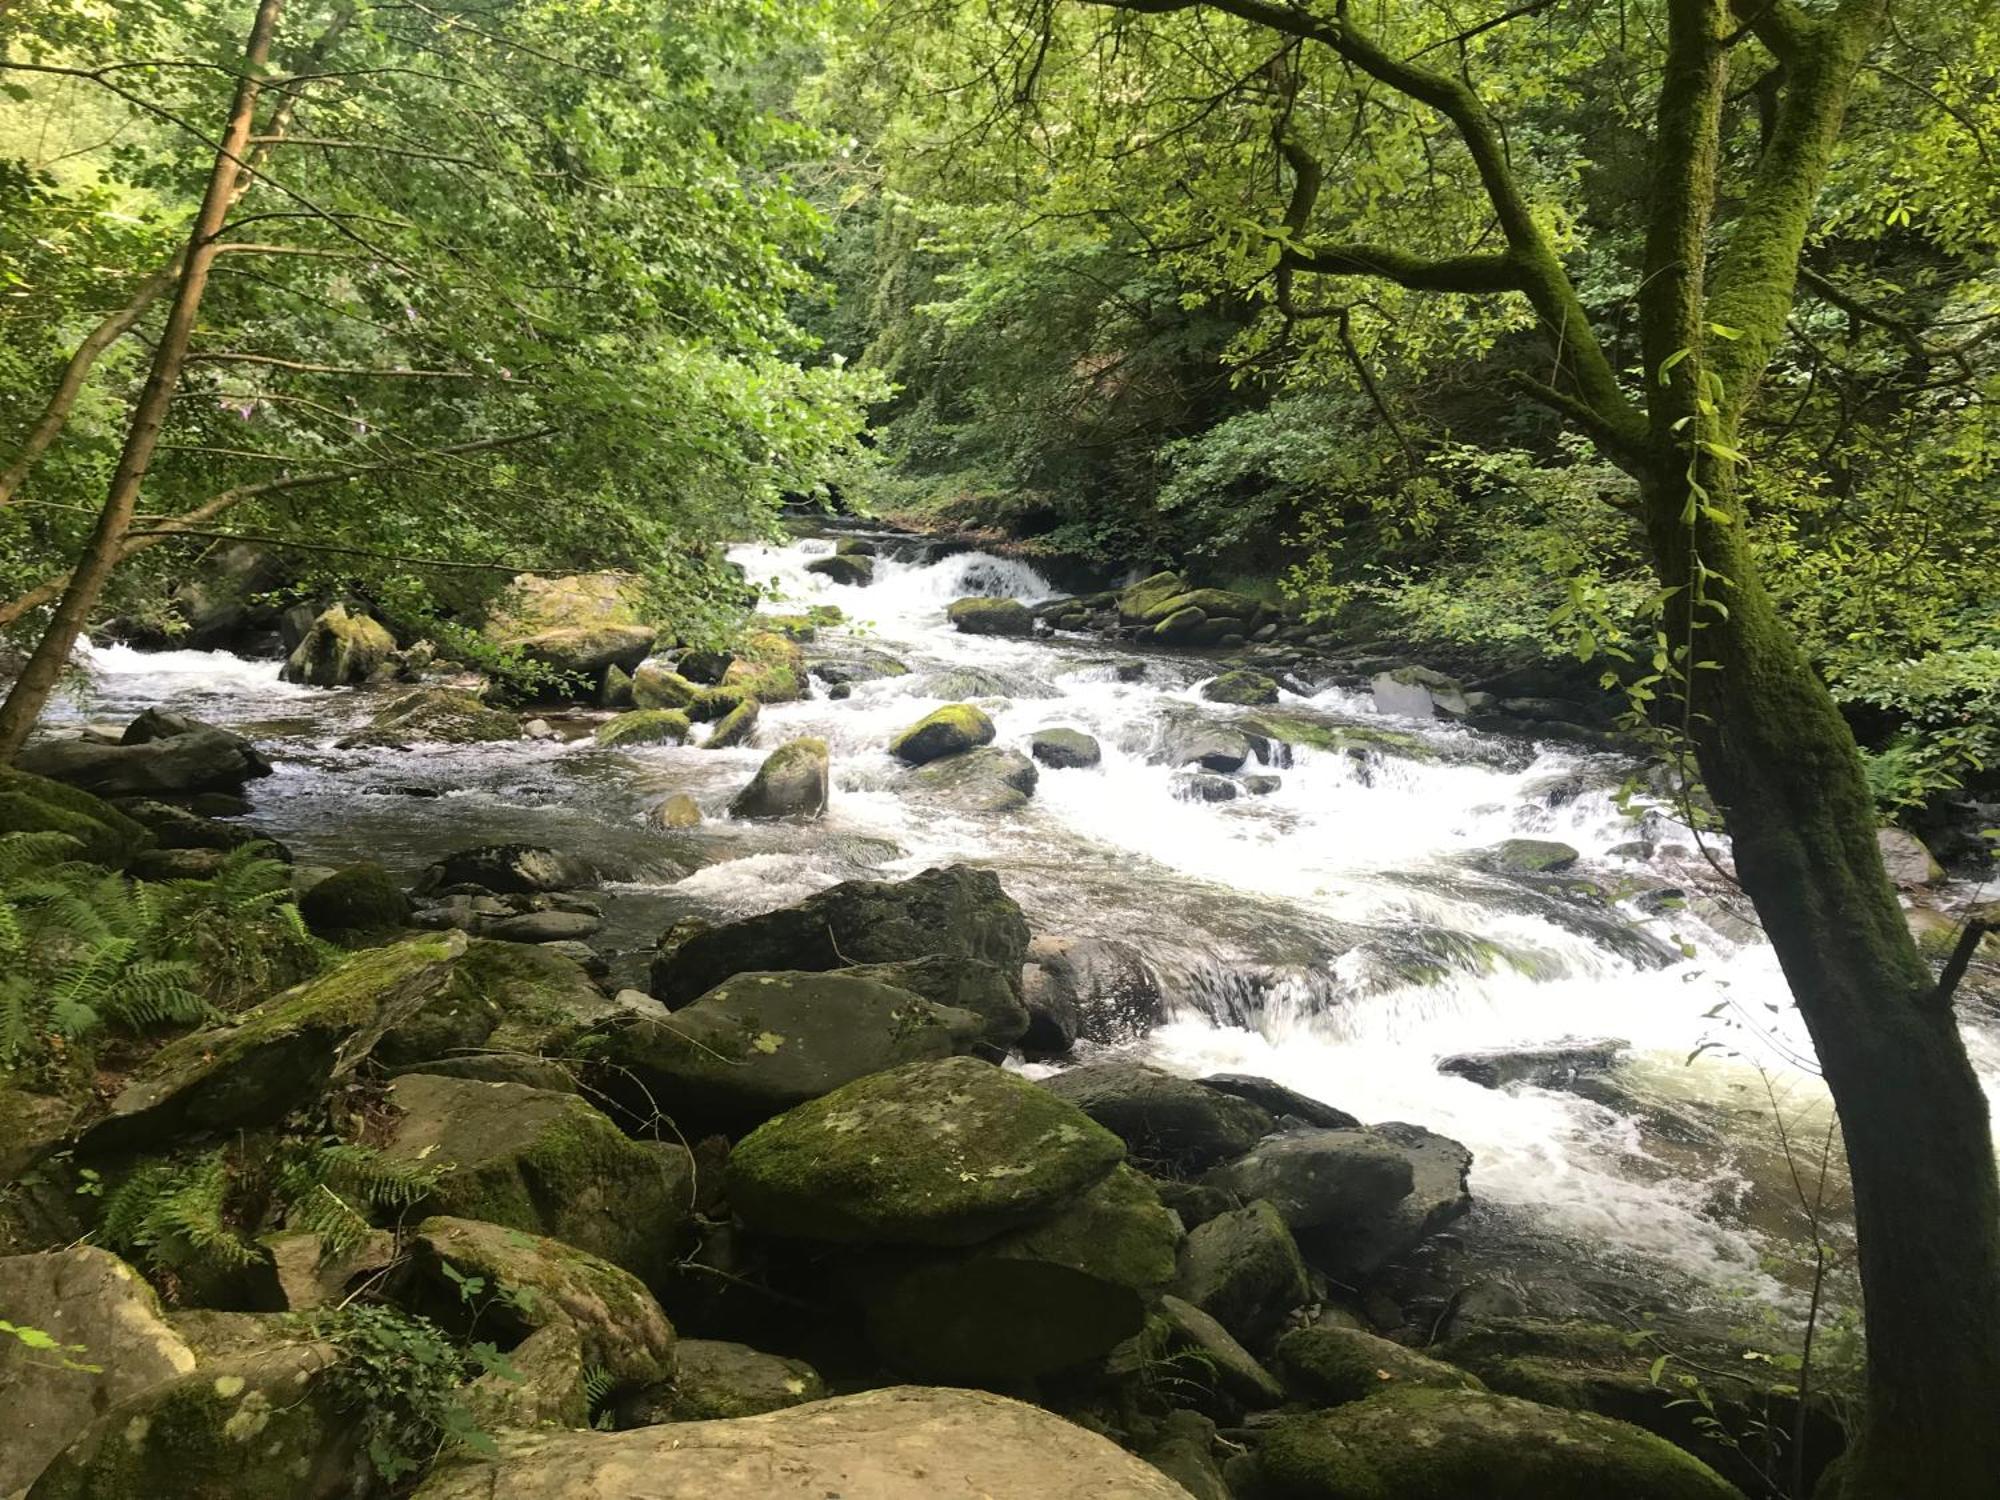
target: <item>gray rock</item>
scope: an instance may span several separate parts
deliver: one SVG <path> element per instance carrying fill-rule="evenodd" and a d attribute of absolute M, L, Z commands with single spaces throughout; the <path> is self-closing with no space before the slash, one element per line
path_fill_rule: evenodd
<path fill-rule="evenodd" d="M 1030 737 L 1030 752 L 1034 759 L 1050 769 L 1070 769 L 1094 767 L 1101 763 L 1102 755 L 1100 744 L 1089 735 L 1073 729 L 1058 727 L 1039 731 Z"/>
<path fill-rule="evenodd" d="M 352 614 L 338 602 L 317 617 L 284 664 L 280 675 L 284 680 L 321 687 L 333 687 L 364 682 L 383 666 L 395 648 L 394 639 L 384 627 L 365 614 Z"/>
<path fill-rule="evenodd" d="M 866 586 L 874 582 L 874 562 L 870 557 L 848 554 L 837 555 L 816 559 L 806 565 L 806 572 L 827 578 L 836 584 L 850 586 Z"/>
<path fill-rule="evenodd" d="M 1463 688 L 1455 679 L 1419 666 L 1407 666 L 1380 673 L 1373 678 L 1371 685 L 1376 711 L 1385 715 L 1427 719 L 1437 716 L 1462 717 L 1469 712 Z"/>
<path fill-rule="evenodd" d="M 1567 1039 L 1547 1046 L 1492 1049 L 1450 1055 L 1438 1061 L 1439 1072 L 1459 1076 L 1493 1090 L 1520 1081 L 1544 1087 L 1559 1087 L 1586 1073 L 1599 1073 L 1609 1070 L 1630 1044 L 1614 1037 L 1585 1040 Z"/>
<path fill-rule="evenodd" d="M 742 819 L 818 818 L 826 811 L 830 788 L 829 756 L 825 740 L 801 737 L 782 744 L 767 757 L 753 779 L 730 803 L 730 816 Z"/>
<path fill-rule="evenodd" d="M 511 844 L 484 846 L 455 852 L 429 867 L 417 886 L 420 893 L 461 886 L 475 886 L 501 894 L 564 891 L 597 884 L 599 877 L 596 867 L 583 857 L 541 846 Z"/>
<path fill-rule="evenodd" d="M 1015 811 L 1027 804 L 1039 781 L 1034 763 L 1017 751 L 989 745 L 920 766 L 910 774 L 911 789 L 921 800 L 962 812 L 993 815 Z"/>
<path fill-rule="evenodd" d="M 1174 1290 L 1215 1318 L 1242 1342 L 1261 1346 L 1282 1327 L 1291 1311 L 1313 1299 L 1311 1283 L 1300 1249 L 1281 1215 L 1268 1201 L 1259 1199 L 1238 1210 L 1219 1214 L 1194 1228 L 1181 1249 Z"/>
<path fill-rule="evenodd" d="M 1361 1121 L 1348 1113 L 1265 1078 L 1253 1075 L 1215 1074 L 1196 1080 L 1202 1087 L 1251 1101 L 1282 1121 L 1287 1120 L 1313 1128 L 1336 1129 L 1357 1127 Z"/>
<path fill-rule="evenodd" d="M 1943 880 L 1944 872 L 1925 844 L 1913 834 L 1897 828 L 1883 828 L 1877 830 L 1877 842 L 1886 872 L 1893 883 L 1900 889 L 1918 889 L 1936 884 Z"/>
<path fill-rule="evenodd" d="M 973 596 L 956 601 L 947 608 L 947 617 L 957 630 L 963 633 L 979 635 L 1025 637 L 1033 633 L 1034 619 L 1031 611 L 1017 600 Z"/>
<path fill-rule="evenodd" d="M 187 727 L 171 734 L 153 734 L 139 740 L 112 745 L 90 743 L 80 739 L 48 739 L 29 744 L 15 756 L 15 769 L 71 785 L 101 796 L 178 797 L 211 791 L 235 791 L 247 781 L 270 775 L 273 768 L 248 739 L 225 730 L 186 721 Z"/>
<path fill-rule="evenodd" d="M 1111 940 L 1041 937 L 1031 943 L 1022 975 L 1023 995 L 1032 1019 L 1022 1045 L 1034 1056 L 1060 1056 L 1080 1040 L 1116 1046 L 1140 1038 L 1161 1018 L 1165 999 L 1157 977 L 1135 948 Z"/>
<path fill-rule="evenodd" d="M 1131 1159 L 1144 1170 L 1160 1175 L 1192 1175 L 1248 1152 L 1275 1127 L 1271 1116 L 1251 1102 L 1211 1091 L 1159 1068 L 1135 1061 L 1113 1061 L 1076 1067 L 1043 1081 L 1045 1085 L 1125 1141 Z"/>

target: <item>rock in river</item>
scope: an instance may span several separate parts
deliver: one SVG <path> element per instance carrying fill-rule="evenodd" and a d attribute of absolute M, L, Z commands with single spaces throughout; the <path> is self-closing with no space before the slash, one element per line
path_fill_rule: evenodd
<path fill-rule="evenodd" d="M 817 818 L 825 812 L 829 796 L 829 759 L 826 741 L 816 738 L 796 738 L 778 747 L 765 760 L 751 782 L 730 803 L 731 816 L 742 819 Z"/>
<path fill-rule="evenodd" d="M 920 766 L 947 756 L 961 754 L 994 741 L 996 729 L 986 714 L 974 705 L 960 703 L 941 707 L 895 737 L 889 744 L 890 752 L 908 765 Z"/>
<path fill-rule="evenodd" d="M 1072 769 L 1093 767 L 1101 763 L 1102 751 L 1098 741 L 1089 735 L 1074 729 L 1059 727 L 1038 731 L 1030 737 L 1030 752 L 1035 760 L 1051 769 Z"/>
<path fill-rule="evenodd" d="M 1033 634 L 1034 616 L 1026 606 L 1013 599 L 973 596 L 957 600 L 947 608 L 947 617 L 959 632 L 978 635 L 1024 637 Z"/>

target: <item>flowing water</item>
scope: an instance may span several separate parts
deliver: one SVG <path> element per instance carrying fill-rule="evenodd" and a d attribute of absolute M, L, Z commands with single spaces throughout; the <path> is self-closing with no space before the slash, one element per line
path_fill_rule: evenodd
<path fill-rule="evenodd" d="M 849 619 L 810 648 L 817 657 L 887 652 L 910 672 L 856 684 L 851 698 L 766 707 L 751 747 L 600 750 L 584 742 L 344 752 L 332 743 L 381 702 L 377 691 L 303 689 L 277 682 L 276 665 L 214 653 L 93 650 L 91 681 L 65 716 L 116 720 L 158 702 L 252 733 L 277 763 L 276 775 L 251 787 L 255 820 L 311 864 L 372 857 L 411 877 L 443 851 L 494 841 L 536 842 L 590 854 L 615 873 L 602 942 L 634 978 L 657 932 L 682 913 L 729 917 L 776 907 L 853 876 L 899 877 L 951 860 L 992 866 L 1040 934 L 1117 938 L 1140 949 L 1163 979 L 1173 1014 L 1137 1048 L 1173 1070 L 1263 1073 L 1371 1121 L 1412 1120 L 1472 1148 L 1475 1210 L 1460 1239 L 1665 1294 L 1679 1300 L 1787 1299 L 1779 1249 L 1799 1218 L 1774 1121 L 1781 1117 L 1806 1155 L 1818 1155 L 1826 1101 L 1770 949 L 1712 904 L 1646 917 L 1645 892 L 1703 878 L 1691 837 L 1662 809 L 1622 812 L 1613 793 L 1630 768 L 1615 758 L 1375 716 L 1366 694 L 1337 689 L 1286 699 L 1284 709 L 1422 735 L 1435 760 L 1297 749 L 1274 794 L 1213 804 L 1179 798 L 1175 771 L 1147 758 L 1171 722 L 1243 715 L 1198 697 L 1215 664 L 1070 636 L 1038 642 L 959 635 L 944 622 L 945 605 L 969 593 L 1041 599 L 1054 591 L 1027 565 L 972 552 L 925 563 L 881 557 L 872 587 L 842 588 L 804 571 L 830 540 L 734 552 L 775 611 L 838 603 Z M 906 773 L 882 748 L 891 735 L 941 703 L 971 697 L 993 716 L 1000 744 L 1022 748 L 1035 729 L 1069 725 L 1102 742 L 1101 767 L 1044 772 L 1028 807 L 1002 815 L 955 813 L 906 797 Z M 1435 1069 L 1443 1054 L 1606 1035 L 1632 1044 L 1611 1089 L 1485 1088 Z M 800 733 L 825 737 L 833 754 L 833 804 L 817 824 L 733 823 L 723 810 L 769 748 Z M 1518 835 L 1566 841 L 1607 901 L 1479 872 L 1467 855 Z M 674 791 L 692 793 L 709 817 L 700 829 L 668 834 L 646 826 L 644 811 Z M 2000 1079 L 2000 1040 L 1985 1030 L 1968 1036 L 1987 1077 Z M 1640 834 L 1661 853 L 1634 858 Z"/>

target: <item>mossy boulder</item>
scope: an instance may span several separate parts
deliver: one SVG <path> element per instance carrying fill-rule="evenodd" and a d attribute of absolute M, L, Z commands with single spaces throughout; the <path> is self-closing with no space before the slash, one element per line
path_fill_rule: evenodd
<path fill-rule="evenodd" d="M 392 937 L 405 926 L 412 908 L 409 897 L 395 877 L 381 863 L 364 861 L 343 867 L 311 886 L 299 899 L 297 908 L 310 929 L 318 937 L 348 946 L 363 946 Z"/>
<path fill-rule="evenodd" d="M 587 681 L 597 691 L 613 666 L 630 673 L 653 648 L 659 632 L 644 617 L 643 586 L 635 577 L 609 572 L 551 577 L 518 575 L 492 606 L 482 632 L 488 641 L 566 676 Z"/>
<path fill-rule="evenodd" d="M 996 732 L 990 718 L 976 706 L 960 703 L 941 707 L 897 735 L 889 744 L 890 753 L 909 765 L 918 766 L 952 755 L 962 754 L 994 740 Z"/>
<path fill-rule="evenodd" d="M 1102 752 L 1098 741 L 1090 735 L 1073 729 L 1059 727 L 1038 731 L 1030 737 L 1030 753 L 1037 762 L 1051 769 L 1073 769 L 1094 767 L 1101 762 Z"/>
<path fill-rule="evenodd" d="M 1316 1406 L 1332 1406 L 1365 1399 L 1393 1387 L 1410 1385 L 1451 1390 L 1484 1390 L 1483 1384 L 1470 1372 L 1361 1330 L 1328 1324 L 1290 1330 L 1277 1342 L 1272 1363 L 1294 1399 Z"/>
<path fill-rule="evenodd" d="M 1220 674 L 1202 687 L 1201 696 L 1207 701 L 1231 705 L 1250 706 L 1272 705 L 1278 702 L 1279 688 L 1275 680 L 1261 673 L 1242 669 L 1235 669 Z"/>
<path fill-rule="evenodd" d="M 729 1163 L 729 1202 L 753 1229 L 788 1237 L 863 1244 L 968 1245 L 1043 1219 L 1106 1175 L 1123 1159 L 1123 1143 L 1072 1106 L 1018 1076 L 967 1057 L 909 1064 L 856 1081 L 765 1123 L 739 1144 Z"/>
<path fill-rule="evenodd" d="M 766 704 L 790 702 L 807 696 L 807 680 L 803 656 L 797 643 L 778 632 L 765 630 L 754 632 L 738 645 L 736 657 L 725 672 L 721 686 L 735 689 Z"/>
<path fill-rule="evenodd" d="M 824 1399 L 829 1391 L 816 1369 L 802 1360 L 764 1353 L 743 1344 L 714 1340 L 682 1339 L 675 1348 L 677 1370 L 670 1384 L 652 1388 L 618 1404 L 619 1425 L 628 1427 L 667 1422 L 692 1422 L 750 1417 Z"/>
<path fill-rule="evenodd" d="M 485 1337 L 520 1337 L 551 1324 L 569 1323 L 577 1332 L 583 1358 L 614 1387 L 638 1389 L 674 1378 L 676 1367 L 676 1332 L 648 1289 L 626 1270 L 572 1245 L 507 1226 L 436 1215 L 419 1223 L 413 1243 L 418 1271 L 442 1303 L 458 1300 L 457 1284 L 444 1270 L 483 1277 L 491 1288 L 505 1291 L 480 1309 L 480 1334 Z"/>
<path fill-rule="evenodd" d="M 1001 1048 L 1011 1047 L 1026 1031 L 1030 1018 L 1020 996 L 1018 969 L 1011 975 L 985 960 L 958 954 L 934 954 L 894 963 L 856 965 L 841 972 L 852 978 L 871 980 L 915 993 L 933 1004 L 978 1017 L 980 1039 Z"/>
<path fill-rule="evenodd" d="M 1435 1500 L 1439 1497 L 1476 1495 L 1489 1500 L 1741 1500 L 1741 1493 L 1702 1462 L 1650 1433 L 1603 1417 L 1566 1412 L 1503 1396 L 1404 1384 L 1360 1402 L 1281 1420 L 1271 1428 L 1255 1460 L 1261 1495 L 1274 1500 Z"/>
<path fill-rule="evenodd" d="M 684 1005 L 739 972 L 787 970 L 818 972 L 860 964 L 898 963 L 940 955 L 970 958 L 990 963 L 1004 975 L 1019 975 L 1030 942 L 1026 921 L 993 872 L 957 865 L 925 871 L 905 881 L 847 881 L 796 904 L 689 934 L 677 933 L 652 962 L 651 992 L 671 1007 Z"/>
<path fill-rule="evenodd" d="M 0 1069 L 0 1185 L 14 1181 L 64 1141 L 81 1109 L 79 1079 L 66 1085 L 37 1078 L 26 1079 Z"/>
<path fill-rule="evenodd" d="M 1312 1300 L 1312 1285 L 1303 1257 L 1289 1228 L 1271 1203 L 1259 1199 L 1235 1210 L 1214 1214 L 1193 1228 L 1181 1250 L 1174 1286 L 1180 1296 L 1216 1318 L 1240 1341 L 1261 1347 L 1295 1309 Z"/>
<path fill-rule="evenodd" d="M 837 553 L 831 556 L 816 559 L 806 565 L 805 572 L 826 578 L 835 584 L 849 586 L 865 586 L 874 582 L 874 559 L 866 555 Z"/>
<path fill-rule="evenodd" d="M 598 745 L 606 747 L 661 743 L 682 744 L 691 732 L 691 721 L 686 713 L 671 709 L 635 709 L 618 715 L 597 728 L 593 737 Z"/>
<path fill-rule="evenodd" d="M 1118 597 L 1117 603 L 1121 622 L 1128 624 L 1143 624 L 1163 618 L 1166 602 L 1186 592 L 1186 584 L 1180 576 L 1171 572 L 1160 572 L 1127 587 Z"/>
<path fill-rule="evenodd" d="M 648 820 L 656 827 L 668 830 L 684 830 L 700 826 L 703 821 L 703 813 L 698 803 L 689 794 L 677 793 L 666 798 L 649 812 Z"/>
<path fill-rule="evenodd" d="M 1514 874 L 1533 874 L 1556 873 L 1569 869 L 1582 857 L 1574 847 L 1557 841 L 1523 838 L 1505 840 L 1481 853 L 1481 862 L 1498 871 Z"/>
<path fill-rule="evenodd" d="M 685 1240 L 693 1201 L 692 1160 L 683 1147 L 631 1140 L 606 1116 L 571 1093 L 410 1072 L 391 1081 L 386 1101 L 398 1114 L 381 1149 L 385 1160 L 437 1170 L 437 1179 L 421 1205 L 431 1213 L 475 1219 L 559 1240 L 619 1265 L 653 1286 L 666 1276 Z"/>
<path fill-rule="evenodd" d="M 900 1273 L 866 1299 L 866 1325 L 872 1346 L 893 1367 L 924 1378 L 961 1381 L 1016 1380 L 1047 1374 L 1101 1356 L 1143 1327 L 1146 1298 L 1172 1275 L 1181 1226 L 1142 1176 L 1122 1164 L 1051 1217 L 954 1255 L 930 1258 Z"/>
<path fill-rule="evenodd" d="M 979 1016 L 938 1006 L 907 990 L 849 972 L 748 972 L 734 976 L 666 1019 L 632 1015 L 609 1022 L 605 1034 L 605 1054 L 669 1105 L 683 1129 L 741 1131 L 856 1079 L 919 1059 L 948 1057 L 970 1045 L 983 1029 Z"/>
<path fill-rule="evenodd" d="M 1272 1116 L 1250 1102 L 1208 1089 L 1156 1067 L 1127 1059 L 1075 1067 L 1046 1080 L 1044 1085 L 1124 1140 L 1129 1156 L 1147 1171 L 1169 1176 L 1192 1175 L 1247 1153 L 1276 1127 Z"/>
<path fill-rule="evenodd" d="M 958 632 L 975 635 L 1025 637 L 1033 634 L 1034 615 L 1025 605 L 1014 599 L 973 596 L 956 600 L 947 609 L 947 617 Z"/>
<path fill-rule="evenodd" d="M 818 818 L 826 811 L 830 792 L 829 750 L 823 738 L 803 737 L 786 742 L 768 755 L 750 783 L 730 802 L 730 816 L 742 819 Z"/>
<path fill-rule="evenodd" d="M 60 781 L 0 765 L 0 835 L 15 833 L 59 833 L 77 841 L 79 858 L 116 868 L 125 865 L 133 855 L 152 846 L 155 838 L 147 828 L 96 795 Z"/>
<path fill-rule="evenodd" d="M 1169 1294 L 1160 1298 L 1159 1311 L 1166 1328 L 1168 1349 L 1192 1349 L 1214 1373 L 1213 1381 L 1218 1393 L 1246 1409 L 1259 1410 L 1279 1406 L 1285 1398 L 1282 1386 L 1217 1319 L 1180 1297 Z"/>
<path fill-rule="evenodd" d="M 1416 733 L 1368 724 L 1347 723 L 1304 713 L 1266 710 L 1236 721 L 1243 732 L 1278 746 L 1303 746 L 1317 751 L 1362 756 L 1378 755 L 1425 762 L 1438 760 L 1438 749 Z"/>
<path fill-rule="evenodd" d="M 338 742 L 341 748 L 406 748 L 425 743 L 463 744 L 504 742 L 520 739 L 520 725 L 516 716 L 491 708 L 470 692 L 431 685 L 401 695 L 379 710 L 363 730 Z"/>
<path fill-rule="evenodd" d="M 11 1337 L 0 1343 L 0 1400 L 7 1413 L 7 1440 L 0 1444 L 0 1494 L 16 1495 L 101 1413 L 156 1385 L 193 1371 L 196 1354 L 162 1316 L 157 1296 L 140 1275 L 117 1256 L 96 1247 L 78 1246 L 48 1253 L 0 1257 L 0 1316 L 22 1327 L 42 1330 L 70 1352 L 71 1368 Z"/>
<path fill-rule="evenodd" d="M 755 698 L 745 698 L 717 721 L 703 748 L 714 749 L 734 748 L 748 744 L 757 724 L 762 708 Z"/>
<path fill-rule="evenodd" d="M 631 698 L 634 706 L 643 710 L 688 710 L 706 691 L 704 687 L 661 663 L 649 661 L 638 666 L 631 678 Z"/>
<path fill-rule="evenodd" d="M 318 615 L 284 664 L 279 675 L 286 681 L 321 687 L 334 687 L 364 682 L 386 663 L 396 644 L 389 631 L 366 614 L 350 613 L 344 605 L 337 603 Z"/>
<path fill-rule="evenodd" d="M 339 1500 L 364 1490 L 369 1478 L 357 1411 L 343 1407 L 331 1378 L 341 1354 L 328 1343 L 303 1340 L 209 1361 L 196 1370 L 153 1385 L 108 1409 L 52 1461 L 27 1492 L 26 1500 L 235 1500 L 247 1496 L 285 1496 L 292 1500 Z"/>
<path fill-rule="evenodd" d="M 1027 804 L 1039 783 L 1039 774 L 1033 762 L 1016 750 L 987 744 L 960 755 L 950 755 L 913 769 L 910 779 L 912 789 L 921 800 L 958 812 L 992 815 L 1015 811 Z"/>

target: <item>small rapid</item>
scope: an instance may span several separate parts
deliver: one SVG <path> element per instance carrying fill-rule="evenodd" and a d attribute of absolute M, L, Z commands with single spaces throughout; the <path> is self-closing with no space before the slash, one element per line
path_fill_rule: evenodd
<path fill-rule="evenodd" d="M 635 978 L 658 931 L 683 914 L 728 918 L 783 905 L 846 878 L 899 878 L 953 860 L 993 867 L 1039 934 L 1117 939 L 1136 948 L 1161 977 L 1171 1014 L 1136 1050 L 1175 1071 L 1261 1073 L 1371 1121 L 1407 1120 L 1462 1140 L 1474 1153 L 1475 1213 L 1458 1235 L 1716 1302 L 1790 1295 L 1771 1258 L 1793 1226 L 1774 1116 L 1816 1144 L 1828 1105 L 1771 951 L 1717 903 L 1648 904 L 1647 892 L 1700 884 L 1692 837 L 1663 806 L 1626 812 L 1617 791 L 1631 766 L 1572 746 L 1505 741 L 1447 724 L 1389 720 L 1349 689 L 1286 696 L 1279 709 L 1402 737 L 1405 754 L 1297 747 L 1270 794 L 1216 803 L 1185 800 L 1179 772 L 1154 758 L 1163 737 L 1185 722 L 1225 724 L 1251 711 L 1204 702 L 1198 690 L 1218 664 L 1077 637 L 1031 640 L 959 634 L 944 608 L 969 593 L 1038 601 L 1058 592 L 1027 564 L 974 552 L 925 561 L 878 556 L 872 586 L 842 587 L 806 570 L 831 541 L 733 549 L 772 613 L 836 604 L 846 623 L 819 631 L 815 659 L 891 658 L 908 671 L 853 682 L 851 697 L 766 706 L 750 746 L 601 749 L 589 741 L 339 751 L 333 743 L 380 703 L 372 690 L 319 691 L 280 683 L 276 665 L 214 653 L 89 649 L 84 684 L 59 717 L 118 720 L 160 702 L 257 736 L 279 769 L 253 789 L 254 821 L 312 864 L 372 857 L 411 877 L 442 852 L 513 840 L 587 852 L 615 870 L 602 939 L 620 973 Z M 1044 771 L 1027 807 L 1004 814 L 965 813 L 913 798 L 886 741 L 933 707 L 977 701 L 1011 749 L 1046 727 L 1078 728 L 1103 745 L 1098 767 Z M 1610 1088 L 1488 1087 L 1437 1070 L 1441 1055 L 1612 1036 L 1631 1044 Z M 833 756 L 829 814 L 811 825 L 733 823 L 727 800 L 776 743 L 804 733 L 825 738 Z M 1468 855 L 1518 837 L 1557 839 L 1578 849 L 1594 900 L 1485 872 Z M 669 791 L 691 794 L 709 816 L 699 829 L 663 833 L 644 814 Z M 2000 1044 L 1984 1033 L 1968 1038 L 1990 1077 L 2000 1072 Z"/>

